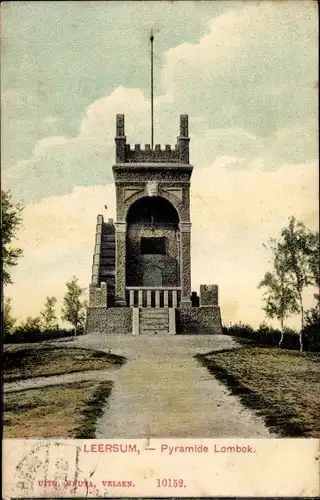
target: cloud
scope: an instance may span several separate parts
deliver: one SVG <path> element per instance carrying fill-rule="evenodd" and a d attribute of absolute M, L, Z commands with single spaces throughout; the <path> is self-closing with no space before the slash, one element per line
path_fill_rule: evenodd
<path fill-rule="evenodd" d="M 300 163 L 313 161 L 317 156 L 317 100 L 314 82 L 317 63 L 315 9 L 309 2 L 267 2 L 242 2 L 240 7 L 228 11 L 208 21 L 206 33 L 195 43 L 183 43 L 168 50 L 163 60 L 162 75 L 163 91 L 155 98 L 155 126 L 156 142 L 175 143 L 180 113 L 189 113 L 192 161 L 198 166 L 209 165 L 221 156 L 233 156 L 247 159 L 264 158 L 264 169 L 274 169 L 285 163 Z M 13 190 L 15 196 L 29 202 L 54 194 L 64 195 L 71 192 L 74 187 L 95 185 L 111 181 L 114 155 L 115 115 L 120 112 L 126 115 L 126 129 L 130 142 L 143 143 L 150 142 L 150 100 L 141 89 L 118 87 L 107 95 L 87 106 L 78 127 L 78 133 L 71 137 L 61 135 L 42 138 L 35 146 L 30 157 L 18 162 L 4 172 L 3 183 Z M 6 99 L 19 100 L 17 96 L 8 93 Z M 49 120 L 56 129 L 60 122 Z M 238 168 L 245 167 L 245 163 L 239 163 Z"/>
<path fill-rule="evenodd" d="M 115 114 L 120 111 L 125 112 L 127 120 L 132 123 L 131 130 L 135 132 L 134 139 L 146 135 L 149 119 L 149 106 L 141 91 L 137 89 L 125 89 L 120 87 L 104 98 L 90 105 L 86 110 L 77 136 L 73 137 L 54 136 L 45 138 L 37 142 L 33 150 L 32 155 L 28 160 L 21 160 L 14 166 L 4 171 L 3 176 L 3 183 L 11 189 L 16 198 L 21 199 L 26 203 L 56 194 L 63 195 L 71 192 L 74 187 L 81 186 L 97 185 L 112 180 L 112 168 L 114 158 Z"/>
<path fill-rule="evenodd" d="M 257 322 L 263 319 L 259 304 L 261 295 L 256 286 L 268 266 L 268 258 L 261 244 L 271 236 L 277 236 L 291 214 L 315 228 L 318 214 L 317 169 L 315 165 L 318 156 L 316 75 L 317 61 L 317 26 L 313 2 L 265 2 L 212 2 L 215 12 L 210 17 L 201 2 L 193 11 L 197 29 L 196 34 L 177 35 L 175 47 L 165 41 L 155 60 L 157 77 L 161 76 L 161 90 L 157 89 L 155 101 L 155 143 L 174 144 L 179 131 L 179 113 L 188 113 L 190 118 L 191 161 L 195 165 L 192 184 L 192 262 L 193 286 L 209 282 L 219 283 L 223 316 L 224 320 Z M 38 313 L 46 295 L 56 294 L 61 301 L 65 281 L 74 273 L 87 285 L 90 278 L 96 216 L 107 203 L 109 216 L 115 216 L 113 177 L 115 121 L 116 113 L 125 113 L 128 143 L 150 143 L 150 103 L 147 91 L 149 81 L 124 44 L 118 47 L 119 41 L 112 31 L 112 16 L 107 10 L 99 16 L 108 27 L 109 52 L 96 42 L 101 68 L 88 54 L 73 65 L 69 56 L 61 59 L 60 54 L 74 54 L 74 43 L 81 31 L 79 46 L 85 53 L 87 40 L 82 18 L 76 19 L 75 34 L 67 47 L 62 46 L 68 37 L 57 40 L 55 31 L 49 36 L 58 44 L 51 68 L 40 66 L 42 48 L 54 43 L 38 44 L 34 56 L 42 70 L 41 79 L 28 67 L 28 76 L 38 95 L 20 89 L 4 93 L 7 125 L 3 139 L 7 168 L 3 173 L 3 186 L 12 189 L 14 197 L 25 202 L 24 227 L 19 237 L 26 253 L 13 274 L 16 282 L 13 287 L 15 308 L 23 316 Z M 187 16 L 182 11 L 178 17 L 175 4 L 170 5 L 176 25 Z M 118 11 L 124 29 L 133 37 L 136 30 L 121 17 Z M 140 22 L 141 10 L 133 5 L 135 23 Z M 26 30 L 34 13 L 28 11 L 26 21 Z M 143 42 L 131 42 L 141 50 Z M 191 2 L 187 2 L 185 7 L 189 13 Z M 150 7 L 148 22 L 154 13 Z"/>
<path fill-rule="evenodd" d="M 127 88 L 137 87 L 148 93 L 150 88 L 149 39 L 151 26 L 157 28 L 154 65 L 155 71 L 155 89 L 157 93 L 163 52 L 187 40 L 197 40 L 202 33 L 205 22 L 230 8 L 230 3 L 222 0 L 218 2 L 108 2 L 60 2 L 56 4 L 42 1 L 32 4 L 25 2 L 6 2 L 5 7 L 5 21 L 2 26 L 2 91 L 19 93 L 21 105 L 17 107 L 11 98 L 11 104 L 2 108 L 2 136 L 4 144 L 2 148 L 2 168 L 13 166 L 19 159 L 28 159 L 36 141 L 47 136 L 56 135 L 75 136 L 84 110 L 89 104 L 109 94 L 121 85 Z M 57 117 L 57 121 L 47 121 L 48 116 Z"/>
<path fill-rule="evenodd" d="M 231 10 L 211 20 L 208 24 L 208 32 L 195 44 L 186 43 L 167 51 L 162 77 L 163 87 L 191 114 L 196 109 L 199 115 L 207 118 L 212 128 L 221 128 L 238 127 L 260 137 L 268 137 L 279 128 L 304 120 L 311 115 L 315 120 L 316 98 L 314 86 L 317 64 L 317 25 L 315 21 L 316 11 L 311 2 L 299 2 L 289 1 L 276 3 L 266 1 L 242 3 L 242 9 Z"/>
<path fill-rule="evenodd" d="M 191 196 L 192 230 L 192 283 L 194 291 L 202 283 L 215 283 L 219 285 L 221 305 L 224 323 L 240 321 L 257 324 L 264 319 L 261 309 L 261 293 L 256 286 L 269 266 L 269 256 L 262 244 L 272 236 L 277 237 L 290 216 L 294 215 L 313 229 L 318 228 L 317 197 L 318 173 L 316 164 L 283 165 L 276 171 L 269 172 L 262 169 L 260 163 L 254 162 L 245 169 L 234 171 L 228 168 L 230 158 L 212 163 L 209 178 L 207 168 L 193 170 Z M 39 313 L 46 295 L 57 295 L 60 306 L 64 290 L 64 283 L 75 273 L 85 288 L 90 282 L 96 218 L 97 214 L 102 213 L 107 217 L 115 217 L 115 193 L 113 184 L 102 186 L 79 187 L 66 196 L 52 196 L 27 206 L 24 215 L 24 228 L 21 232 L 19 242 L 24 249 L 24 256 L 14 273 L 15 285 L 9 287 L 9 294 L 14 293 L 14 308 L 22 316 Z M 108 207 L 107 214 L 103 208 L 106 203 Z"/>
<path fill-rule="evenodd" d="M 64 284 L 74 274 L 79 277 L 83 286 L 87 287 L 91 277 L 91 270 L 97 215 L 104 214 L 106 218 L 115 216 L 115 195 L 113 183 L 105 186 L 77 187 L 71 193 L 64 196 L 51 196 L 26 206 L 23 216 L 23 226 L 19 233 L 19 238 L 17 242 L 24 250 L 23 257 L 13 272 L 14 285 L 8 287 L 8 295 L 14 294 L 14 308 L 21 317 L 39 314 L 47 295 L 56 295 L 61 306 L 64 289 Z M 108 211 L 106 216 L 104 206 L 108 205 Z"/>

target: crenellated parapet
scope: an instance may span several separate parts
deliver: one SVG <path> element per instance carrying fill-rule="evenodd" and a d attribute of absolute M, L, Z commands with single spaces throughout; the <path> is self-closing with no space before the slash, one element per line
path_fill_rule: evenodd
<path fill-rule="evenodd" d="M 116 135 L 115 139 L 116 147 L 116 164 L 131 163 L 160 163 L 189 164 L 189 143 L 190 139 L 188 136 L 188 115 L 180 115 L 180 134 L 177 138 L 177 143 L 172 147 L 171 145 L 167 145 L 163 148 L 158 144 L 152 149 L 149 143 L 143 147 L 139 144 L 134 145 L 134 147 L 126 143 L 124 114 L 118 114 L 116 124 Z"/>
<path fill-rule="evenodd" d="M 130 145 L 126 143 L 125 160 L 126 163 L 145 163 L 149 162 L 154 163 L 180 163 L 180 153 L 177 146 L 172 150 L 170 145 L 166 145 L 163 150 L 160 145 L 155 145 L 155 149 L 151 149 L 150 145 L 146 144 L 143 150 L 140 144 L 135 145 L 133 150 Z"/>

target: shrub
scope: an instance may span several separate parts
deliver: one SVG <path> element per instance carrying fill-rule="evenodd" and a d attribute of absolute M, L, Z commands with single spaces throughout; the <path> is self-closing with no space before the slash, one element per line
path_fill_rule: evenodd
<path fill-rule="evenodd" d="M 19 334 L 23 333 L 32 335 L 33 334 L 42 332 L 41 331 L 41 318 L 39 317 L 31 318 L 33 317 L 27 317 L 24 323 L 22 323 L 16 328 L 15 333 L 19 335 Z"/>
<path fill-rule="evenodd" d="M 235 325 L 228 327 L 224 326 L 222 329 L 223 333 L 234 336 L 239 337 L 247 338 L 251 339 L 252 338 L 254 333 L 254 329 L 248 325 L 244 325 L 240 324 L 239 325 Z"/>
<path fill-rule="evenodd" d="M 281 345 L 281 348 L 292 350 L 300 350 L 300 345 L 298 332 L 290 328 L 286 327 L 284 329 L 284 337 L 283 341 Z M 305 348 L 306 350 L 306 345 Z"/>
<path fill-rule="evenodd" d="M 320 311 L 318 307 L 307 311 L 305 325 L 302 331 L 304 338 L 305 347 L 309 351 L 320 352 Z"/>
<path fill-rule="evenodd" d="M 256 330 L 248 325 L 235 325 L 231 327 L 223 327 L 223 333 L 237 337 L 251 340 L 259 344 L 278 348 L 281 337 L 281 330 L 270 327 L 263 323 Z M 292 350 L 299 350 L 300 346 L 298 333 L 290 328 L 284 328 L 284 337 L 281 344 L 281 348 Z M 308 335 L 304 332 L 304 337 L 305 350 L 314 351 L 315 341 L 308 341 Z M 314 333 L 315 327 L 310 328 L 310 339 L 315 337 Z"/>
<path fill-rule="evenodd" d="M 12 343 L 14 344 L 19 343 L 26 343 L 39 342 L 47 340 L 56 339 L 60 338 L 73 336 L 74 333 L 73 330 L 65 329 L 54 329 L 39 331 L 25 331 L 20 328 L 18 331 L 18 328 L 15 332 L 8 335 L 4 335 L 3 341 L 5 344 Z"/>

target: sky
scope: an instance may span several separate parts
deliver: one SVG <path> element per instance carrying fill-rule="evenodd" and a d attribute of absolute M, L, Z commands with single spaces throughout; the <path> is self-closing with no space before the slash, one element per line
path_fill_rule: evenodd
<path fill-rule="evenodd" d="M 116 218 L 112 166 L 115 160 L 115 115 L 125 113 L 127 143 L 150 143 L 150 28 L 154 28 L 155 143 L 174 144 L 179 133 L 179 114 L 189 114 L 191 162 L 194 166 L 191 189 L 192 247 L 192 290 L 198 291 L 200 284 L 218 284 L 223 323 L 249 323 L 255 326 L 265 319 L 262 309 L 262 291 L 256 287 L 269 267 L 271 256 L 263 246 L 270 237 L 278 237 L 292 214 L 313 230 L 318 229 L 318 27 L 316 2 L 312 0 L 230 0 L 207 1 L 117 1 L 9 2 L 2 5 L 2 187 L 11 190 L 15 201 L 24 203 L 23 223 L 17 243 L 24 249 L 24 255 L 12 274 L 14 284 L 7 287 L 6 294 L 12 298 L 13 311 L 18 318 L 38 315 L 47 296 L 56 295 L 60 307 L 67 280 L 76 274 L 84 288 L 90 283 L 96 219 L 97 215 Z M 306 294 L 306 306 L 312 305 L 312 292 Z M 291 327 L 299 324 L 298 318 L 292 318 Z"/>

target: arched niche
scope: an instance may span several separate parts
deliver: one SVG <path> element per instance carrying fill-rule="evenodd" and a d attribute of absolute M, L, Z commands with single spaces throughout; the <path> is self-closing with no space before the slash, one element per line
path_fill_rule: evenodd
<path fill-rule="evenodd" d="M 166 199 L 160 196 L 141 197 L 129 207 L 126 218 L 127 226 L 126 249 L 126 280 L 127 286 L 152 286 L 177 287 L 180 283 L 180 243 L 179 216 L 175 207 Z M 154 269 L 154 278 L 150 275 Z"/>

